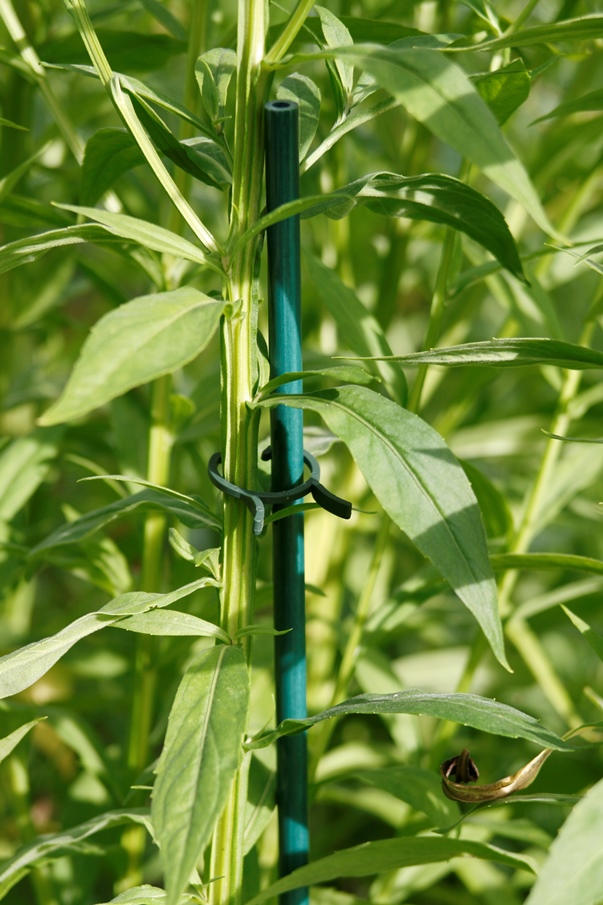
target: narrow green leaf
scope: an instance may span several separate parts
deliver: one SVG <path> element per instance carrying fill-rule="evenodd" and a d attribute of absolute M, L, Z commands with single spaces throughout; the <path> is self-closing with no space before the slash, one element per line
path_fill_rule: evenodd
<path fill-rule="evenodd" d="M 348 366 L 333 366 L 323 368 L 297 372 L 292 372 L 275 377 L 263 386 L 257 398 L 264 398 L 280 386 L 292 381 L 316 378 L 324 378 L 341 383 L 363 385 L 368 386 L 381 379 L 360 367 Z"/>
<path fill-rule="evenodd" d="M 353 46 L 353 39 L 347 27 L 334 14 L 324 7 L 316 5 L 315 8 L 319 16 L 326 45 L 330 48 L 334 47 Z M 353 88 L 354 66 L 336 59 L 335 65 L 345 95 L 349 98 Z"/>
<path fill-rule="evenodd" d="M 355 292 L 344 284 L 336 273 L 312 255 L 304 253 L 304 265 L 317 292 L 336 323 L 342 342 L 352 350 L 360 355 L 390 355 L 391 349 L 380 325 L 358 298 Z M 371 371 L 375 378 L 383 380 L 393 398 L 402 403 L 407 400 L 407 383 L 401 368 L 384 363 L 372 366 Z"/>
<path fill-rule="evenodd" d="M 151 835 L 152 829 L 147 809 L 142 809 L 108 811 L 103 814 L 75 827 L 55 833 L 42 835 L 21 849 L 11 858 L 3 862 L 0 868 L 0 898 L 4 898 L 7 892 L 28 873 L 36 863 L 58 857 L 72 850 L 77 851 L 78 847 L 85 839 L 104 830 L 127 824 L 143 825 Z"/>
<path fill-rule="evenodd" d="M 391 359 L 408 366 L 418 366 L 424 364 L 433 364 L 451 366 L 473 365 L 483 367 L 516 367 L 548 364 L 570 369 L 603 368 L 603 353 L 587 347 L 547 338 L 510 338 L 469 343 L 462 345 L 413 353 L 403 356 L 392 356 Z"/>
<path fill-rule="evenodd" d="M 6 759 L 30 730 L 41 721 L 47 717 L 40 717 L 29 722 L 21 726 L 4 738 L 0 739 L 0 762 Z"/>
<path fill-rule="evenodd" d="M 14 122 L 3 117 L 0 117 L 0 125 L 5 127 L 12 128 L 19 131 L 28 131 L 27 127 L 20 124 Z"/>
<path fill-rule="evenodd" d="M 551 118 L 557 118 L 581 112 L 598 112 L 603 111 L 603 88 L 587 93 L 587 94 L 569 101 L 562 103 L 546 114 L 533 121 L 533 124 L 538 123 Z"/>
<path fill-rule="evenodd" d="M 139 614 L 155 608 L 167 606 L 199 589 L 212 583 L 211 579 L 203 578 L 167 594 L 152 594 L 140 592 L 129 592 L 115 598 L 99 610 L 82 616 L 54 635 L 32 643 L 0 658 L 0 698 L 11 696 L 29 687 L 43 675 L 79 641 L 91 634 L 113 624 L 126 616 Z"/>
<path fill-rule="evenodd" d="M 190 614 L 171 610 L 153 610 L 142 614 L 128 617 L 117 622 L 113 627 L 134 632 L 158 636 L 182 636 L 213 637 L 229 645 L 230 639 L 227 633 L 218 626 Z"/>
<path fill-rule="evenodd" d="M 477 619 L 499 661 L 507 667 L 497 601 L 496 588 L 489 561 L 484 531 L 476 499 L 462 468 L 440 436 L 420 418 L 373 391 L 360 387 L 344 387 L 300 396 L 287 396 L 285 404 L 317 412 L 336 435 L 346 443 L 369 485 L 393 521 L 409 536 L 424 555 L 428 556 L 462 601 Z M 278 405 L 284 398 L 280 396 L 264 401 L 264 405 Z"/>
<path fill-rule="evenodd" d="M 79 215 L 83 215 L 102 224 L 115 235 L 150 249 L 179 258 L 192 261 L 197 264 L 211 266 L 211 259 L 197 246 L 173 232 L 150 222 L 119 213 L 114 213 L 94 208 L 80 206 L 58 205 L 62 209 L 69 210 Z"/>
<path fill-rule="evenodd" d="M 198 356 L 213 336 L 226 303 L 214 299 L 191 287 L 184 287 L 177 290 L 140 297 L 108 313 L 97 323 L 86 341 L 62 396 L 39 420 L 42 425 L 55 424 L 79 418 L 129 390 L 180 368 Z"/>
<path fill-rule="evenodd" d="M 306 197 L 282 206 L 259 220 L 240 240 L 241 244 L 275 223 L 297 213 L 304 218 L 324 214 L 337 219 L 347 215 L 355 206 L 362 205 L 379 214 L 432 222 L 450 227 L 464 233 L 484 247 L 499 260 L 501 264 L 522 281 L 526 282 L 514 240 L 500 211 L 481 194 L 453 177 L 437 174 L 426 174 L 415 177 L 403 177 L 396 174 L 382 172 L 367 175 L 330 194 Z"/>
<path fill-rule="evenodd" d="M 538 878 L 526 900 L 527 905 L 597 905 L 603 897 L 603 779 L 589 790 L 572 811 L 551 846 L 548 857 L 540 869 Z"/>
<path fill-rule="evenodd" d="M 167 897 L 165 905 L 176 905 L 210 837 L 215 823 L 222 811 L 242 752 L 242 736 L 246 723 L 249 693 L 249 681 L 245 657 L 241 648 L 222 646 L 203 652 L 188 668 L 181 682 L 170 714 L 164 748 L 158 764 L 152 806 L 152 818 L 165 869 Z"/>
<path fill-rule="evenodd" d="M 392 694 L 362 694 L 334 706 L 309 718 L 297 720 L 285 720 L 274 730 L 266 732 L 247 742 L 246 747 L 251 749 L 264 747 L 272 743 L 279 737 L 298 734 L 327 719 L 336 718 L 350 714 L 386 714 L 401 713 L 428 716 L 448 720 L 499 736 L 527 739 L 543 747 L 549 747 L 562 751 L 574 750 L 575 746 L 541 725 L 537 719 L 498 701 L 471 694 L 453 693 L 430 693 L 417 689 L 409 689 Z"/>
<path fill-rule="evenodd" d="M 98 905 L 149 905 L 150 902 L 154 905 L 165 905 L 166 899 L 166 895 L 165 890 L 145 884 L 128 890 L 107 902 Z M 184 894 L 179 900 L 178 905 L 198 905 L 199 900 L 197 896 L 191 896 Z M 146 4 L 149 0 L 142 0 Z"/>
<path fill-rule="evenodd" d="M 9 522 L 30 498 L 48 474 L 52 460 L 57 457 L 59 433 L 55 430 L 38 430 L 25 437 L 20 437 L 10 442 L 0 453 L 0 519 Z"/>
<path fill-rule="evenodd" d="M 550 570 L 574 570 L 603 575 L 603 561 L 588 557 L 570 554 L 544 553 L 508 554 L 491 554 L 490 560 L 494 570 L 519 569 Z"/>
<path fill-rule="evenodd" d="M 33 548 L 30 552 L 30 557 L 44 556 L 45 552 L 64 545 L 79 542 L 89 537 L 101 528 L 121 517 L 138 512 L 158 511 L 170 513 L 188 527 L 195 529 L 211 527 L 218 530 L 221 524 L 201 501 L 193 498 L 181 499 L 167 492 L 152 489 L 148 489 L 119 500 L 84 515 L 74 521 L 67 523 L 59 528 Z"/>
<path fill-rule="evenodd" d="M 475 86 L 494 114 L 499 125 L 503 125 L 509 118 L 529 97 L 531 82 L 530 76 L 522 60 L 516 60 L 506 66 L 475 79 Z"/>
<path fill-rule="evenodd" d="M 491 51 L 503 49 L 509 47 L 523 47 L 538 44 L 553 44 L 595 40 L 603 36 L 603 15 L 592 15 L 529 27 L 505 36 L 484 41 L 471 45 L 459 42 L 449 50 L 460 50 L 469 47 L 473 50 L 484 50 Z"/>
<path fill-rule="evenodd" d="M 457 839 L 446 839 L 436 836 L 403 836 L 399 838 L 385 839 L 366 843 L 341 851 L 296 870 L 273 884 L 245 904 L 258 905 L 287 891 L 303 886 L 321 883 L 341 877 L 352 877 L 367 876 L 413 866 L 440 862 L 467 855 L 534 872 L 531 862 L 527 859 L 487 844 Z"/>
<path fill-rule="evenodd" d="M 113 231 L 99 225 L 85 224 L 52 230 L 12 242 L 0 248 L 0 274 L 14 268 L 34 261 L 53 249 L 69 245 L 90 243 L 103 244 L 115 244 L 121 241 Z"/>
<path fill-rule="evenodd" d="M 320 114 L 321 102 L 321 94 L 317 85 L 308 77 L 299 73 L 292 73 L 283 80 L 277 90 L 277 99 L 292 101 L 299 105 L 299 158 L 300 162 L 305 158 L 316 134 Z"/>
<path fill-rule="evenodd" d="M 276 773 L 262 762 L 257 755 L 252 755 L 249 772 L 248 793 L 245 814 L 244 855 L 251 850 L 262 834 L 272 816 L 275 806 L 275 799 Z"/>
<path fill-rule="evenodd" d="M 580 632 L 599 658 L 603 661 L 603 636 L 596 631 L 587 623 L 563 605 L 562 608 L 570 620 Z"/>
<path fill-rule="evenodd" d="M 145 163 L 144 156 L 130 135 L 126 130 L 109 128 L 97 130 L 87 142 L 82 167 L 80 191 L 80 199 L 83 205 L 94 205 L 114 184 L 116 180 L 130 170 Z"/>
<path fill-rule="evenodd" d="M 195 66 L 195 73 L 205 110 L 214 124 L 224 117 L 227 101 L 228 89 L 233 75 L 236 71 L 236 52 L 230 48 L 213 48 L 200 56 Z"/>
<path fill-rule="evenodd" d="M 371 74 L 379 84 L 402 102 L 408 112 L 461 155 L 477 165 L 486 175 L 523 206 L 538 225 L 550 235 L 556 235 L 525 169 L 517 159 L 501 132 L 493 114 L 480 96 L 463 70 L 438 50 L 408 48 L 401 41 L 393 47 L 361 46 L 337 48 L 336 56 L 349 59 Z"/>

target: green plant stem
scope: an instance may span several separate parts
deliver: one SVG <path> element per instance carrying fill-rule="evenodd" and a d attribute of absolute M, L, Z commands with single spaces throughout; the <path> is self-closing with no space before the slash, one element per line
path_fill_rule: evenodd
<path fill-rule="evenodd" d="M 149 739 L 152 725 L 157 677 L 157 639 L 149 635 L 137 635 L 134 669 L 134 680 L 127 763 L 130 776 L 134 779 L 146 768 L 149 758 Z M 151 417 L 147 479 L 154 484 L 168 485 L 169 479 L 172 439 L 169 423 L 169 403 L 171 380 L 169 375 L 158 379 L 152 386 Z M 161 591 L 163 567 L 163 547 L 166 533 L 167 521 L 163 514 L 153 512 L 145 519 L 141 585 L 143 591 L 156 592 Z M 146 832 L 144 828 L 136 826 L 124 831 L 122 843 L 128 854 L 128 870 L 123 882 L 123 888 L 139 884 L 142 880 L 140 864 L 146 841 Z"/>
<path fill-rule="evenodd" d="M 356 610 L 352 629 L 349 635 L 338 672 L 336 683 L 329 706 L 333 706 L 346 698 L 360 649 L 366 622 L 369 615 L 373 594 L 389 538 L 391 521 L 388 516 L 384 514 L 376 539 L 372 557 Z M 319 762 L 327 747 L 335 726 L 335 720 L 326 720 L 317 727 L 313 737 L 309 769 L 309 779 L 312 783 Z"/>
<path fill-rule="evenodd" d="M 265 66 L 273 65 L 279 62 L 287 52 L 303 25 L 308 15 L 315 4 L 315 0 L 299 0 L 298 4 L 290 16 L 283 31 L 266 55 L 264 61 Z"/>
<path fill-rule="evenodd" d="M 257 308 L 256 265 L 257 241 L 243 244 L 230 261 L 226 289 L 228 297 L 239 306 L 234 315 L 223 321 L 221 361 L 222 398 L 222 467 L 226 479 L 239 486 L 254 486 L 257 455 L 257 419 L 250 410 L 254 390 Z M 264 0 L 238 0 L 238 71 L 235 126 L 230 248 L 235 245 L 239 236 L 259 218 L 262 193 L 264 156 L 263 105 L 267 82 L 260 69 L 264 51 L 265 15 Z M 231 636 L 252 622 L 256 577 L 257 546 L 250 512 L 241 502 L 224 496 L 224 537 L 222 551 L 223 587 L 221 601 L 221 625 Z M 242 896 L 244 815 L 249 771 L 245 762 L 235 776 L 224 811 L 214 830 L 210 868 L 209 905 L 239 905 Z"/>
<path fill-rule="evenodd" d="M 529 17 L 540 1 L 541 0 L 529 0 L 529 1 L 521 12 L 511 24 L 504 34 L 504 36 L 517 32 Z"/>
<path fill-rule="evenodd" d="M 37 85 L 56 123 L 60 133 L 67 146 L 78 164 L 82 164 L 84 153 L 84 145 L 65 112 L 65 107 L 58 100 L 48 82 L 46 72 L 35 50 L 32 46 L 10 0 L 0 0 L 0 16 L 21 57 L 28 67 L 31 76 Z"/>

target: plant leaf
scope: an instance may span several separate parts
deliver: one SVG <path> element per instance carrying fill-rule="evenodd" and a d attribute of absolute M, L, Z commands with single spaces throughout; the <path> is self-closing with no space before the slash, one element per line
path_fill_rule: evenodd
<path fill-rule="evenodd" d="M 348 29 L 338 17 L 324 7 L 316 5 L 315 8 L 319 16 L 324 37 L 327 47 L 353 46 L 353 39 Z M 336 59 L 335 65 L 345 96 L 349 98 L 353 90 L 354 66 Z"/>
<path fill-rule="evenodd" d="M 432 822 L 435 827 L 445 826 L 458 817 L 458 808 L 441 794 L 441 780 L 435 771 L 408 765 L 397 765 L 390 767 L 356 771 L 350 776 L 367 784 L 380 789 L 397 798 L 410 804 L 414 810 L 423 812 Z"/>
<path fill-rule="evenodd" d="M 0 871 L 0 898 L 4 898 L 7 892 L 28 873 L 36 863 L 57 857 L 70 850 L 77 851 L 78 846 L 86 839 L 103 830 L 130 823 L 144 826 L 151 835 L 152 829 L 148 809 L 138 809 L 109 811 L 75 827 L 52 834 L 42 835 L 18 851 L 16 855 L 3 862 Z"/>
<path fill-rule="evenodd" d="M 202 99 L 204 109 L 214 124 L 224 117 L 227 101 L 228 89 L 233 75 L 236 71 L 236 52 L 230 48 L 213 48 L 199 57 L 195 66 L 195 73 Z"/>
<path fill-rule="evenodd" d="M 497 602 L 497 593 L 489 561 L 484 531 L 476 499 L 462 468 L 439 435 L 419 417 L 372 391 L 361 387 L 345 387 L 301 396 L 287 396 L 285 404 L 317 412 L 331 429 L 348 447 L 369 485 L 393 521 L 409 536 L 424 555 L 428 556 L 480 624 L 499 662 L 507 667 Z M 280 404 L 283 396 L 262 401 L 263 406 Z"/>
<path fill-rule="evenodd" d="M 226 303 L 214 299 L 191 287 L 184 287 L 177 290 L 140 297 L 108 313 L 96 324 L 84 345 L 63 394 L 39 420 L 42 425 L 55 424 L 79 418 L 129 390 L 180 368 L 197 357 L 213 336 Z"/>
<path fill-rule="evenodd" d="M 515 367 L 546 364 L 571 369 L 603 368 L 603 353 L 587 347 L 547 338 L 522 338 L 496 339 L 470 343 L 462 345 L 413 353 L 403 356 L 392 356 L 391 359 L 409 366 L 418 366 L 424 364 L 432 364 L 452 366 Z"/>
<path fill-rule="evenodd" d="M 296 720 L 291 719 L 283 721 L 275 730 L 270 730 L 252 739 L 245 744 L 248 749 L 264 747 L 272 743 L 279 737 L 297 734 L 326 719 L 336 718 L 350 714 L 386 714 L 401 713 L 435 717 L 455 722 L 496 735 L 530 740 L 541 746 L 563 751 L 573 750 L 575 746 L 571 742 L 563 740 L 533 717 L 498 701 L 471 694 L 453 693 L 430 693 L 417 689 L 409 689 L 392 694 L 362 694 L 336 705 L 309 718 Z"/>
<path fill-rule="evenodd" d="M 166 491 L 147 489 L 90 512 L 60 527 L 31 550 L 29 556 L 35 557 L 62 545 L 76 543 L 87 538 L 98 530 L 116 519 L 135 512 L 161 511 L 170 513 L 188 527 L 195 529 L 211 527 L 217 530 L 220 526 L 219 522 L 206 506 L 199 500 L 191 497 L 182 499 Z"/>
<path fill-rule="evenodd" d="M 531 82 L 530 76 L 522 60 L 516 60 L 507 65 L 475 79 L 475 86 L 494 114 L 499 125 L 503 125 L 509 118 L 529 97 Z"/>
<path fill-rule="evenodd" d="M 23 507 L 43 481 L 48 473 L 51 461 L 57 457 L 59 433 L 55 430 L 39 430 L 26 437 L 19 437 L 10 442 L 0 453 L 0 520 L 10 521 Z"/>
<path fill-rule="evenodd" d="M 211 836 L 213 828 L 223 809 L 242 751 L 241 743 L 246 721 L 249 695 L 249 681 L 246 662 L 242 649 L 229 646 L 220 646 L 204 652 L 188 668 L 180 684 L 169 718 L 164 748 L 158 764 L 152 804 L 152 817 L 165 868 L 167 897 L 165 905 L 176 905 L 188 882 L 190 876 Z"/>
<path fill-rule="evenodd" d="M 564 905 L 596 905 L 603 896 L 603 780 L 592 787 L 574 808 L 551 845 L 548 857 L 540 869 L 538 878 L 526 900 L 526 905 Z"/>
<path fill-rule="evenodd" d="M 328 881 L 341 877 L 367 876 L 417 865 L 441 862 L 463 855 L 467 855 L 535 872 L 529 860 L 484 843 L 455 839 L 446 839 L 436 836 L 404 837 L 385 839 L 366 843 L 341 851 L 300 868 L 273 884 L 249 901 L 246 905 L 258 905 L 291 889 Z"/>
<path fill-rule="evenodd" d="M 287 373 L 272 379 L 261 388 L 258 398 L 264 398 L 280 386 L 292 381 L 316 378 L 324 378 L 347 384 L 351 383 L 368 386 L 379 380 L 377 376 L 369 373 L 363 368 L 351 366 L 332 366 L 319 369 Z"/>
<path fill-rule="evenodd" d="M 54 635 L 31 643 L 0 658 L 0 698 L 11 696 L 29 687 L 43 675 L 81 639 L 105 627 L 113 624 L 125 616 L 135 615 L 160 607 L 165 607 L 201 588 L 216 583 L 207 577 L 191 583 L 167 594 L 152 594 L 140 592 L 128 592 L 115 598 L 99 610 L 85 615 L 76 620 Z"/>
<path fill-rule="evenodd" d="M 87 142 L 82 167 L 80 191 L 80 199 L 83 205 L 94 205 L 114 184 L 117 179 L 130 170 L 144 163 L 145 159 L 137 144 L 126 130 L 109 128 L 97 130 Z"/>
<path fill-rule="evenodd" d="M 456 43 L 452 50 L 465 49 L 468 45 L 473 50 L 498 50 L 510 47 L 522 47 L 537 44 L 555 44 L 561 42 L 569 42 L 595 40 L 603 36 L 603 15 L 592 15 L 526 28 L 505 36 L 484 41 L 471 45 Z"/>
<path fill-rule="evenodd" d="M 83 215 L 102 224 L 114 234 L 126 240 L 162 253 L 192 261 L 200 265 L 212 266 L 211 258 L 207 255 L 197 246 L 173 232 L 150 222 L 122 214 L 109 212 L 95 208 L 80 206 L 58 205 L 61 209 L 69 210 L 79 215 Z"/>
<path fill-rule="evenodd" d="M 41 721 L 47 717 L 39 717 L 21 726 L 4 738 L 0 739 L 0 762 L 6 759 L 30 730 Z"/>
<path fill-rule="evenodd" d="M 545 553 L 508 554 L 491 554 L 490 560 L 494 570 L 519 569 L 550 570 L 572 570 L 581 571 L 603 575 L 603 561 L 584 556 L 569 554 Z"/>
<path fill-rule="evenodd" d="M 373 76 L 380 85 L 400 100 L 411 115 L 421 122 L 440 139 L 475 164 L 494 182 L 521 204 L 539 226 L 550 235 L 558 235 L 544 211 L 531 181 L 523 166 L 517 159 L 501 132 L 493 114 L 479 95 L 464 71 L 438 50 L 408 48 L 403 40 L 394 46 L 385 47 L 356 45 L 351 48 L 337 48 L 336 56 L 351 60 Z"/>
<path fill-rule="evenodd" d="M 41 257 L 49 251 L 59 247 L 77 244 L 93 243 L 100 244 L 120 244 L 120 239 L 114 232 L 100 225 L 84 224 L 52 230 L 9 243 L 0 248 L 0 273 L 6 272 L 14 268 L 34 261 Z"/>
<path fill-rule="evenodd" d="M 597 655 L 602 662 L 603 660 L 603 636 L 596 631 L 587 623 L 566 607 L 562 605 L 562 608 L 570 620 L 579 631 Z"/>
<path fill-rule="evenodd" d="M 160 636 L 183 636 L 214 637 L 227 644 L 231 643 L 227 633 L 218 626 L 190 614 L 172 610 L 153 610 L 145 613 L 125 618 L 116 623 L 114 627 L 139 633 Z"/>
<path fill-rule="evenodd" d="M 292 101 L 299 105 L 299 158 L 300 162 L 305 158 L 316 134 L 319 120 L 321 104 L 321 94 L 317 85 L 308 77 L 299 73 L 292 73 L 283 80 L 277 90 L 277 99 Z"/>
<path fill-rule="evenodd" d="M 587 93 L 587 94 L 569 101 L 564 102 L 556 107 L 548 113 L 535 120 L 533 124 L 552 118 L 565 116 L 580 112 L 599 112 L 603 111 L 603 88 Z"/>

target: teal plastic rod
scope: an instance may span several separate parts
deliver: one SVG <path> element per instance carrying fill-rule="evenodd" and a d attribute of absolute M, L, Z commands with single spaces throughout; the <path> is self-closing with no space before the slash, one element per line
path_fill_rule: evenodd
<path fill-rule="evenodd" d="M 277 720 L 306 717 L 305 595 L 303 514 L 297 514 L 276 521 L 273 526 L 274 621 L 277 629 L 289 629 L 288 633 L 275 638 L 275 663 Z M 300 310 L 301 300 L 299 217 L 291 217 L 272 226 L 267 230 L 268 264 L 269 340 L 271 377 L 302 369 Z M 307 782 L 307 744 L 305 734 L 279 739 L 277 745 L 277 797 L 279 824 L 280 872 L 283 877 L 308 861 Z M 266 104 L 266 191 L 268 212 L 299 197 L 299 176 L 298 105 L 292 102 L 276 100 Z M 288 490 L 303 480 L 303 414 L 301 410 L 279 405 L 271 411 L 272 490 Z M 308 905 L 308 889 L 300 888 L 280 896 L 280 905 Z M 294 381 L 278 389 L 283 395 L 302 392 L 302 381 Z"/>

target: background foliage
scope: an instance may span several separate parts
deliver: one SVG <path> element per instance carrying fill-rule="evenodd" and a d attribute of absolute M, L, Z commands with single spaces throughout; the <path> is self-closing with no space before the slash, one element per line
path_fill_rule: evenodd
<path fill-rule="evenodd" d="M 602 19 L 588 0 L 538 3 L 331 1 L 309 17 L 271 83 L 270 96 L 298 99 L 302 112 L 302 196 L 308 197 L 303 228 L 305 369 L 323 373 L 337 355 L 380 357 L 469 344 L 463 351 L 398 361 L 365 361 L 364 378 L 351 368 L 334 375 L 355 385 L 337 391 L 340 404 L 395 439 L 392 459 L 332 410 L 324 376 L 306 380 L 307 447 L 320 457 L 325 484 L 357 507 L 349 524 L 319 510 L 307 512 L 309 704 L 312 715 L 357 694 L 388 695 L 405 689 L 482 695 L 531 714 L 552 732 L 525 721 L 509 728 L 494 705 L 476 717 L 422 700 L 396 712 L 379 705 L 320 722 L 310 731 L 312 864 L 306 877 L 319 904 L 602 902 L 601 753 L 596 745 L 553 753 L 524 797 L 473 811 L 442 796 L 438 765 L 468 746 L 486 783 L 515 772 L 536 754 L 532 742 L 564 748 L 557 736 L 600 718 L 603 551 L 600 530 L 602 384 L 601 291 Z M 104 91 L 76 27 L 82 4 L 0 0 L 3 31 L 1 61 L 0 248 L 0 559 L 2 655 L 55 635 L 23 660 L 0 660 L 3 695 L 1 758 L 0 894 L 6 902 L 72 905 L 164 901 L 160 855 L 146 830 L 162 835 L 172 902 L 204 901 L 211 872 L 199 859 L 224 799 L 218 782 L 215 809 L 172 782 L 169 744 L 158 765 L 171 706 L 208 695 L 204 669 L 217 677 L 210 710 L 225 763 L 237 768 L 239 715 L 230 703 L 249 694 L 239 647 L 220 644 L 234 634 L 218 618 L 220 500 L 207 476 L 207 461 L 221 445 L 219 321 L 236 316 L 237 297 L 223 299 L 221 265 L 210 238 L 225 244 L 235 133 L 235 47 L 246 3 L 93 2 L 88 10 L 109 64 L 125 77 Z M 433 450 L 439 465 L 418 474 L 446 511 L 450 461 L 437 432 L 461 463 L 479 504 L 497 582 L 510 674 L 492 611 L 466 594 L 462 566 L 438 553 L 441 536 L 425 538 L 405 430 Z M 243 902 L 263 902 L 260 890 L 276 879 L 271 747 L 251 759 Z M 248 734 L 260 733 L 273 719 L 272 637 L 258 633 L 252 648 Z M 260 538 L 255 624 L 270 627 L 270 545 Z M 142 657 L 152 661 L 155 703 L 146 734 L 136 704 Z M 148 165 L 153 152 L 191 207 L 182 220 L 165 193 L 170 179 Z M 295 4 L 270 4 L 267 48 L 273 47 Z M 170 802 L 184 803 L 197 836 L 180 842 Z M 170 475 L 153 472 L 153 452 L 164 441 L 171 449 Z M 460 550 L 469 565 L 482 541 L 460 526 Z M 399 63 L 372 46 L 401 41 Z M 213 791 L 210 761 L 193 781 Z M 197 863 L 200 882 L 185 893 L 183 884 Z M 146 806 L 157 767 L 153 825 Z M 517 156 L 507 158 L 496 121 Z M 269 429 L 266 414 L 258 427 L 262 445 Z M 489 650 L 472 614 L 476 615 L 497 655 Z M 194 727 L 189 750 L 204 749 Z M 85 343 L 89 359 L 72 370 Z M 167 739 L 184 731 L 174 718 Z"/>

